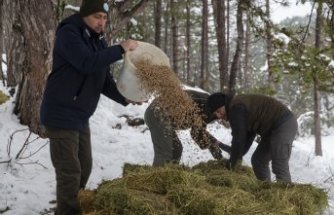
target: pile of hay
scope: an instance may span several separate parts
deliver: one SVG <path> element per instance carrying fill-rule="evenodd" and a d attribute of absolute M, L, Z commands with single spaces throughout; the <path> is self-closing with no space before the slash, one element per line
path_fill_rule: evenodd
<path fill-rule="evenodd" d="M 0 105 L 6 102 L 9 98 L 7 95 L 5 95 L 1 90 L 0 93 Z"/>
<path fill-rule="evenodd" d="M 192 168 L 173 165 L 162 167 L 139 166 L 127 164 L 124 166 L 123 177 L 118 179 L 101 183 L 97 189 L 93 191 L 85 191 L 80 194 L 80 198 L 84 214 L 89 215 L 124 214 L 159 215 L 198 215 L 211 214 L 215 215 L 228 214 L 232 215 L 249 214 L 275 214 L 279 215 L 286 214 L 293 214 L 308 215 L 321 214 L 327 205 L 327 194 L 321 189 L 316 188 L 310 185 L 300 184 L 265 183 L 257 181 L 250 168 L 246 167 L 241 167 L 237 170 L 233 172 L 225 169 L 222 161 L 211 161 L 207 163 L 202 163 Z"/>

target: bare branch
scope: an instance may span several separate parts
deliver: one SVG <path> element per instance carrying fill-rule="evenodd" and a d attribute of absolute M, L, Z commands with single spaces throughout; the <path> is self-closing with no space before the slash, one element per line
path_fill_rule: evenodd
<path fill-rule="evenodd" d="M 120 18 L 120 22 L 117 24 L 120 26 L 125 26 L 125 25 L 132 17 L 137 15 L 139 13 L 143 11 L 145 7 L 149 2 L 149 0 L 141 0 L 141 1 L 134 6 L 134 7 L 129 10 L 127 10 L 124 12 L 121 11 L 125 9 L 123 4 L 120 9 L 122 10 L 117 13 Z M 112 30 L 110 34 L 112 35 L 116 35 L 118 32 L 122 30 L 122 28 L 120 27 L 119 27 L 112 29 Z"/>
<path fill-rule="evenodd" d="M 324 179 L 324 183 L 326 183 L 330 181 L 334 182 L 334 174 L 331 168 L 332 167 L 329 167 L 330 175 L 325 181 Z"/>
<path fill-rule="evenodd" d="M 0 214 L 2 214 L 10 210 L 9 206 L 5 207 L 7 208 L 1 209 L 0 210 Z"/>
<path fill-rule="evenodd" d="M 26 149 L 26 148 L 29 143 L 28 141 L 31 135 L 31 132 L 29 132 L 29 134 L 25 141 L 23 145 L 15 157 L 15 160 L 19 159 L 20 155 L 23 154 Z"/>
<path fill-rule="evenodd" d="M 0 161 L 0 164 L 9 164 L 10 163 L 12 159 L 10 159 L 6 161 Z"/>
<path fill-rule="evenodd" d="M 23 156 L 27 149 L 29 145 L 39 139 L 41 137 L 37 137 L 32 140 L 30 140 L 30 138 L 32 134 L 30 131 L 22 146 L 18 152 L 15 157 L 16 162 L 17 161 L 21 160 L 30 158 L 36 154 L 50 142 L 48 141 L 41 146 L 36 150 L 34 152 L 30 152 L 30 154 L 25 156 Z M 12 144 L 14 137 L 15 134 L 19 132 L 22 132 L 27 130 L 29 129 L 21 129 L 23 130 L 18 130 L 12 133 L 8 141 L 7 150 L 8 155 L 10 158 Z M 46 167 L 37 161 L 33 162 L 27 163 L 19 163 L 17 162 L 17 164 L 25 165 L 28 164 L 37 164 L 41 166 L 46 169 L 48 167 Z M 12 158 L 8 159 L 10 160 L 5 161 L 1 161 L 0 164 L 1 164 L 5 163 L 10 164 L 12 160 Z"/>
<path fill-rule="evenodd" d="M 306 30 L 305 31 L 304 35 L 301 41 L 303 41 L 300 43 L 304 43 L 307 35 L 308 34 L 311 23 L 313 11 L 315 6 L 315 2 L 313 2 L 313 3 L 310 15 L 309 14 L 309 18 Z"/>
<path fill-rule="evenodd" d="M 36 150 L 36 151 L 25 157 L 21 157 L 21 159 L 26 159 L 31 157 L 36 154 L 43 148 L 50 143 L 49 142 L 48 140 L 46 143 Z"/>
<path fill-rule="evenodd" d="M 44 168 L 45 169 L 49 169 L 47 167 L 42 164 L 37 160 L 37 161 L 25 163 L 18 163 L 20 162 L 16 163 L 23 166 L 24 165 L 38 165 Z"/>
<path fill-rule="evenodd" d="M 22 130 L 17 130 L 12 133 L 9 138 L 7 146 L 7 153 L 10 158 L 11 148 L 11 147 L 14 135 L 19 132 L 22 132 L 27 130 L 29 129 L 20 129 Z"/>

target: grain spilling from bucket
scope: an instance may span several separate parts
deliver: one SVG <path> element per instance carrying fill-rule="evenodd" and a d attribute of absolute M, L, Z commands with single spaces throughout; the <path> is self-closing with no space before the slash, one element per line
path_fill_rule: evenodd
<path fill-rule="evenodd" d="M 153 65 L 148 61 L 143 60 L 137 62 L 135 65 L 137 69 L 136 75 L 140 79 L 143 90 L 150 93 L 156 98 L 155 103 L 155 114 L 159 114 L 167 123 L 175 129 L 178 130 L 194 127 L 201 127 L 204 122 L 200 113 L 201 112 L 189 95 L 182 89 L 182 85 L 180 81 L 173 70 L 167 66 Z M 197 143 L 202 148 L 207 148 L 209 144 L 208 139 L 209 138 L 203 137 L 201 142 Z"/>

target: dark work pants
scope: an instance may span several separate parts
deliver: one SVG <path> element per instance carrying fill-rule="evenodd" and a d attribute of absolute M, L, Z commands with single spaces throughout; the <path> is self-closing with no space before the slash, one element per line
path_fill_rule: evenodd
<path fill-rule="evenodd" d="M 258 179 L 264 181 L 271 181 L 271 176 L 269 166 L 269 162 L 272 161 L 272 171 L 276 176 L 276 181 L 287 182 L 291 182 L 291 177 L 289 169 L 289 161 L 291 153 L 292 145 L 294 139 L 297 132 L 297 128 L 298 126 L 295 117 L 292 117 L 283 123 L 278 127 L 270 132 L 270 134 L 263 136 L 251 159 L 252 166 L 255 174 Z"/>
<path fill-rule="evenodd" d="M 153 166 L 161 166 L 165 164 L 170 162 L 179 163 L 182 153 L 183 148 L 182 144 L 178 138 L 176 133 L 174 129 L 167 123 L 163 120 L 163 116 L 159 112 L 155 113 L 152 103 L 147 109 L 144 116 L 145 122 L 149 129 L 151 133 L 151 137 L 153 144 L 154 151 L 154 155 Z"/>
<path fill-rule="evenodd" d="M 90 132 L 89 128 L 82 131 L 74 130 L 67 130 L 47 127 L 46 129 L 50 142 L 51 160 L 56 172 L 57 190 L 57 207 L 55 215 L 76 215 L 81 213 L 78 197 L 78 193 L 80 189 L 85 187 L 91 172 L 92 162 Z"/>

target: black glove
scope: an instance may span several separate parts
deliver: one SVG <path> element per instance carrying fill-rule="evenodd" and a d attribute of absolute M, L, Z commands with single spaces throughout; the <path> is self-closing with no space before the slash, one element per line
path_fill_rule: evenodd
<path fill-rule="evenodd" d="M 221 160 L 223 158 L 221 149 L 219 148 L 220 147 L 212 144 L 209 148 L 209 150 L 213 157 L 217 160 Z"/>

